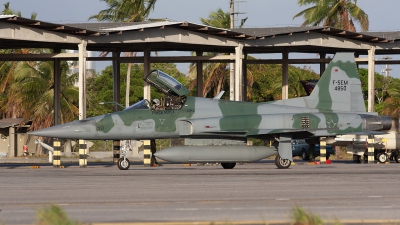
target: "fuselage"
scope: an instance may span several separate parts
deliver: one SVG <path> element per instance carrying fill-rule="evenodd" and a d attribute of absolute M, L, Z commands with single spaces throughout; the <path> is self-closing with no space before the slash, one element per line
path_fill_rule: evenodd
<path fill-rule="evenodd" d="M 319 112 L 319 110 L 305 107 L 306 102 L 299 97 L 295 107 L 286 105 L 288 101 L 280 101 L 269 103 L 255 103 L 192 97 L 188 97 L 180 109 L 164 110 L 157 110 L 146 107 L 130 108 L 117 112 L 76 121 L 33 132 L 30 134 L 41 136 L 70 139 L 105 140 L 143 139 L 189 137 L 199 137 L 210 138 L 214 137 L 225 138 L 236 138 L 277 133 L 284 131 L 306 131 L 314 134 L 329 135 L 345 132 L 355 132 L 362 131 L 362 119 L 359 114 L 353 113 Z"/>

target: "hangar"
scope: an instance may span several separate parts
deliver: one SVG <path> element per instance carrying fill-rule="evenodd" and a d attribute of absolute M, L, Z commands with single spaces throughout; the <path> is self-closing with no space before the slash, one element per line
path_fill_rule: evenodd
<path fill-rule="evenodd" d="M 33 48 L 48 48 L 54 50 L 55 54 L 0 54 L 0 61 L 54 61 L 54 68 L 55 96 L 59 96 L 60 82 L 60 60 L 77 60 L 79 64 L 79 119 L 86 118 L 85 87 L 86 61 L 112 61 L 114 82 L 114 101 L 119 102 L 120 79 L 119 64 L 128 62 L 143 63 L 146 75 L 150 70 L 150 64 L 156 62 L 197 62 L 198 86 L 198 96 L 202 91 L 202 62 L 230 62 L 235 69 L 231 77 L 231 100 L 246 100 L 242 93 L 246 93 L 246 64 L 282 64 L 282 98 L 288 98 L 288 64 L 320 64 L 320 74 L 325 70 L 325 64 L 331 60 L 325 56 L 340 51 L 354 52 L 357 57 L 357 64 L 368 64 L 369 72 L 368 111 L 373 111 L 374 105 L 374 78 L 375 64 L 400 64 L 399 60 L 382 61 L 376 60 L 376 55 L 387 55 L 400 54 L 400 32 L 367 32 L 359 33 L 328 27 L 286 27 L 227 29 L 221 29 L 184 21 L 178 22 L 165 21 L 157 22 L 125 23 L 92 23 L 70 24 L 56 24 L 9 15 L 0 15 L 0 49 Z M 281 59 L 269 59 L 247 60 L 247 54 L 278 53 L 282 55 Z M 151 52 L 195 52 L 197 56 L 152 56 Z M 308 59 L 289 59 L 289 53 L 312 53 L 319 54 L 320 58 Z M 88 57 L 85 51 L 93 51 L 112 52 L 112 57 Z M 55 98 L 55 124 L 60 124 L 60 100 Z M 131 57 L 121 56 L 121 52 L 143 52 L 143 57 Z M 144 83 L 144 97 L 150 99 L 150 87 Z M 203 55 L 204 52 L 227 53 L 212 57 Z M 78 53 L 59 53 L 65 49 L 78 50 Z"/>

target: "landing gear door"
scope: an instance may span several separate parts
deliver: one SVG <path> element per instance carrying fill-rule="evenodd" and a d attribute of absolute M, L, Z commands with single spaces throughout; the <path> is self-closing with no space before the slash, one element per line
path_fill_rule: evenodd
<path fill-rule="evenodd" d="M 281 134 L 279 139 L 279 143 L 278 150 L 279 154 L 282 159 L 287 159 L 291 161 L 293 161 L 292 150 L 291 135 Z"/>

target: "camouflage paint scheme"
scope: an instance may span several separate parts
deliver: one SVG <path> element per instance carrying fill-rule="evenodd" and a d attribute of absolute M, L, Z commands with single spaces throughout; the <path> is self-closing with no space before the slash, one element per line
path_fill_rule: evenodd
<path fill-rule="evenodd" d="M 285 139 L 311 137 L 324 137 L 357 132 L 366 132 L 386 129 L 385 124 L 389 118 L 379 116 L 375 113 L 366 113 L 360 82 L 353 53 L 337 53 L 330 63 L 310 96 L 263 103 L 244 102 L 184 96 L 183 104 L 178 109 L 152 110 L 151 103 L 145 100 L 121 111 L 56 126 L 29 133 L 33 135 L 71 139 L 84 139 L 88 140 L 97 139 L 117 140 L 134 139 L 138 140 L 149 139 L 185 137 L 190 138 L 241 138 L 252 137 L 264 139 L 276 137 L 285 137 Z M 286 149 L 288 145 L 280 143 L 279 148 L 279 153 L 283 159 L 292 160 L 291 148 Z M 167 92 L 178 98 L 182 97 L 179 93 L 171 91 Z"/>

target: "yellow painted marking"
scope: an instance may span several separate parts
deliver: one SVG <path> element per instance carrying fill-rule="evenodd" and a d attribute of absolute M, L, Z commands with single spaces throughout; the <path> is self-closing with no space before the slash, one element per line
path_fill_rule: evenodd
<path fill-rule="evenodd" d="M 150 155 L 151 154 L 151 150 L 149 149 L 145 149 L 143 154 L 147 154 Z"/>
<path fill-rule="evenodd" d="M 185 167 L 187 167 L 191 166 L 191 164 L 184 164 Z"/>

